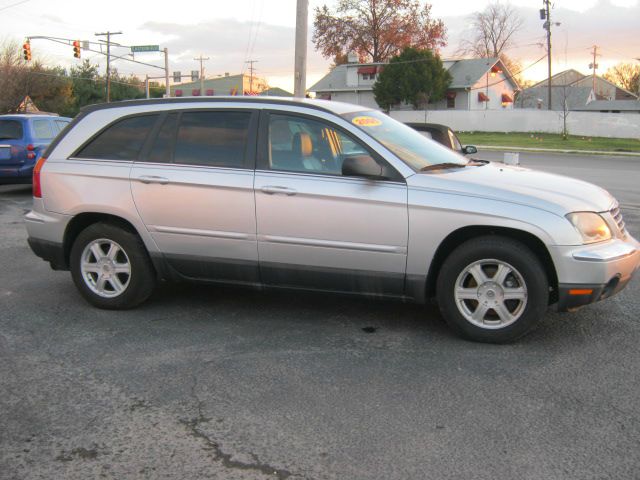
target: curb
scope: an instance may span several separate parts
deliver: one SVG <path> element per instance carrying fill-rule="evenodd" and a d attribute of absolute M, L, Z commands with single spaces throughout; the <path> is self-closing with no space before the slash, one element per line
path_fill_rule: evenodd
<path fill-rule="evenodd" d="M 479 149 L 507 151 L 538 152 L 558 153 L 575 154 L 605 155 L 620 156 L 640 157 L 640 152 L 631 152 L 609 151 L 589 150 L 567 149 L 551 149 L 527 147 L 508 146 L 510 147 L 502 146 L 474 145 Z"/>

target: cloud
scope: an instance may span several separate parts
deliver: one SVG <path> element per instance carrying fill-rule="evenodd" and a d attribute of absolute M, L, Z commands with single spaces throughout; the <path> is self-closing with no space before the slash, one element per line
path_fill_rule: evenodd
<path fill-rule="evenodd" d="M 254 66 L 258 76 L 275 76 L 292 75 L 295 49 L 294 41 L 295 29 L 291 27 L 262 23 L 258 25 L 233 19 L 213 19 L 192 25 L 162 22 L 147 22 L 142 25 L 142 29 L 168 37 L 162 44 L 168 48 L 172 61 L 172 70 L 188 71 L 196 68 L 197 64 L 193 59 L 201 54 L 211 59 L 204 64 L 209 77 L 227 72 L 234 74 L 247 69 L 246 60 L 259 60 Z M 309 41 L 308 50 L 308 71 L 326 70 L 328 62 L 315 52 Z"/>

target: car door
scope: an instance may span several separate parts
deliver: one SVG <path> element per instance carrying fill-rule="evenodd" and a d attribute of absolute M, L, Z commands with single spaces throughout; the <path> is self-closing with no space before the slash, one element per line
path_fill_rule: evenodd
<path fill-rule="evenodd" d="M 184 277 L 232 282 L 255 283 L 259 281 L 258 272 L 255 209 L 253 189 L 257 119 L 257 113 L 249 109 L 200 109 L 168 112 L 159 124 L 153 140 L 145 148 L 141 160 L 135 163 L 131 171 L 131 189 L 135 203 L 141 218 L 168 264 Z"/>
<path fill-rule="evenodd" d="M 366 293 L 377 295 L 403 295 L 408 236 L 407 188 L 403 177 L 389 166 L 392 179 L 371 179 L 342 176 L 341 164 L 348 155 L 376 155 L 369 148 L 344 129 L 325 119 L 272 111 L 261 116 L 259 162 L 255 177 L 255 188 L 258 246 L 262 281 L 268 285 Z"/>

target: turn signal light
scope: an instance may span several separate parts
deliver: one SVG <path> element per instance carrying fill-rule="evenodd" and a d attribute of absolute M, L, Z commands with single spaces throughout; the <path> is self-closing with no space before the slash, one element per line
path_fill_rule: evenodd
<path fill-rule="evenodd" d="M 593 293 L 593 289 L 573 289 L 569 290 L 569 295 L 590 295 Z"/>
<path fill-rule="evenodd" d="M 36 163 L 33 170 L 33 197 L 38 198 L 42 198 L 41 177 L 41 171 L 46 159 L 42 156 Z"/>

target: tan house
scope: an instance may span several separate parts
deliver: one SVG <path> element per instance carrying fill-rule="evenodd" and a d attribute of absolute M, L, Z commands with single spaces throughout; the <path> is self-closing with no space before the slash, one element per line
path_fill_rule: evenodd
<path fill-rule="evenodd" d="M 269 89 L 266 79 L 254 75 L 252 80 L 250 75 L 246 74 L 230 75 L 227 73 L 223 76 L 205 79 L 203 83 L 203 92 L 201 92 L 201 85 L 200 81 L 190 82 L 175 84 L 170 87 L 172 97 L 201 96 L 221 96 L 236 95 L 240 96 L 244 95 L 257 94 Z"/>
<path fill-rule="evenodd" d="M 588 87 L 592 89 L 596 100 L 635 100 L 639 97 L 632 93 L 599 76 L 585 75 L 573 69 L 571 69 L 557 73 L 551 77 L 551 85 L 554 86 L 580 87 L 584 88 Z M 549 81 L 546 79 L 530 87 L 533 88 L 546 87 Z"/>

